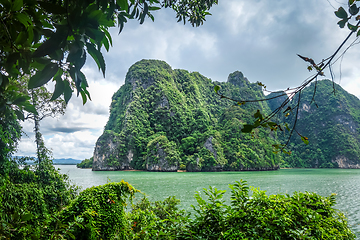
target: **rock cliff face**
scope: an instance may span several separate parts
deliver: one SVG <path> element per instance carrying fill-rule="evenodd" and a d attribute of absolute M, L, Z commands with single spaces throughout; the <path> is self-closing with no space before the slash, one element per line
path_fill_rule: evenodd
<path fill-rule="evenodd" d="M 340 86 L 328 80 L 317 81 L 315 98 L 313 100 L 315 86 L 314 84 L 304 89 L 302 93 L 296 129 L 302 135 L 308 137 L 309 141 L 309 145 L 303 144 L 299 138 L 293 138 L 291 148 L 292 156 L 288 156 L 284 159 L 297 167 L 328 167 L 351 168 L 359 168 L 360 164 L 360 103 L 359 99 L 343 90 Z M 297 105 L 297 97 L 292 102 Z"/>
<path fill-rule="evenodd" d="M 177 171 L 180 165 L 185 166 L 188 171 L 212 171 L 254 169 L 258 168 L 267 169 L 276 169 L 279 164 L 281 157 L 272 153 L 271 146 L 277 141 L 269 137 L 265 130 L 259 131 L 255 139 L 241 132 L 242 125 L 252 120 L 252 114 L 259 108 L 266 112 L 271 111 L 266 103 L 261 103 L 239 107 L 233 106 L 233 103 L 219 98 L 214 92 L 214 85 L 220 85 L 222 93 L 233 97 L 256 98 L 264 96 L 258 85 L 248 81 L 241 72 L 235 72 L 229 75 L 228 82 L 215 83 L 196 72 L 191 73 L 184 70 L 173 70 L 169 65 L 162 61 L 152 60 L 142 60 L 132 65 L 126 76 L 125 83 L 113 96 L 110 108 L 110 117 L 103 134 L 97 141 L 94 152 L 93 170 L 114 170 L 141 169 L 151 171 Z"/>

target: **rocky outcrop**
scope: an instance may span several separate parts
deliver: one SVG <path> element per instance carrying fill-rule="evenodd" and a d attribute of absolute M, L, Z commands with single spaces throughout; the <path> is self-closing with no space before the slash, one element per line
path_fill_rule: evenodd
<path fill-rule="evenodd" d="M 200 172 L 201 170 L 201 165 L 199 157 L 198 156 L 195 160 L 195 162 L 191 162 L 187 165 L 186 170 L 188 172 Z"/>
<path fill-rule="evenodd" d="M 234 73 L 229 74 L 228 79 L 227 81 L 232 84 L 239 87 L 246 87 L 250 84 L 249 80 L 245 77 L 244 77 L 243 73 L 239 71 L 235 71 Z"/>
<path fill-rule="evenodd" d="M 360 169 L 360 164 L 358 163 L 354 163 L 354 161 L 352 161 L 344 156 L 338 156 L 331 162 L 337 163 L 337 164 L 339 168 L 352 169 Z"/>
<path fill-rule="evenodd" d="M 212 142 L 214 138 L 215 137 L 211 136 L 205 141 L 204 145 L 204 149 L 205 148 L 210 151 L 213 155 L 216 161 L 218 160 L 217 151 L 214 149 L 213 142 Z M 216 171 L 222 171 L 223 166 L 220 164 L 216 164 L 216 165 L 211 167 L 209 170 L 210 171 L 218 172 Z"/>
<path fill-rule="evenodd" d="M 97 142 L 94 151 L 93 160 L 93 164 L 92 171 L 101 171 L 108 170 L 106 171 L 125 170 L 129 170 L 134 169 L 129 165 L 133 159 L 133 154 L 132 150 L 129 150 L 127 155 L 120 155 L 121 141 L 117 135 L 109 131 L 107 131 L 99 138 Z"/>
<path fill-rule="evenodd" d="M 156 150 L 151 152 L 152 157 L 148 159 L 146 166 L 146 170 L 149 171 L 157 171 L 162 172 L 160 171 L 169 172 L 174 172 L 178 170 L 178 163 L 176 162 L 169 162 L 167 158 L 168 158 L 168 154 L 166 153 L 165 149 L 161 147 L 159 143 L 157 143 L 156 146 Z"/>

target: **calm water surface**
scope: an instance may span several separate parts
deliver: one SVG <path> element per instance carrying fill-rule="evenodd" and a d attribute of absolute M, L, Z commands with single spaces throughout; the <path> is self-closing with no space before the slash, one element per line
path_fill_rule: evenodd
<path fill-rule="evenodd" d="M 196 201 L 193 196 L 195 192 L 212 186 L 222 190 L 229 190 L 227 197 L 228 199 L 231 191 L 227 186 L 241 179 L 246 180 L 250 186 L 258 187 L 262 190 L 266 190 L 268 195 L 270 194 L 287 193 L 291 194 L 295 191 L 310 192 L 315 192 L 323 196 L 327 196 L 333 193 L 337 193 L 337 203 L 336 208 L 344 212 L 348 218 L 349 224 L 360 239 L 360 169 L 283 169 L 276 171 L 254 172 L 230 172 L 192 173 L 188 172 L 182 173 L 168 173 L 133 171 L 91 171 L 91 169 L 77 169 L 75 165 L 57 165 L 61 172 L 68 174 L 71 181 L 84 189 L 89 187 L 101 185 L 110 181 L 117 182 L 123 179 L 131 184 L 136 188 L 147 194 L 150 200 L 162 200 L 169 196 L 175 195 L 181 202 L 182 207 L 189 210 L 191 204 L 196 205 Z"/>

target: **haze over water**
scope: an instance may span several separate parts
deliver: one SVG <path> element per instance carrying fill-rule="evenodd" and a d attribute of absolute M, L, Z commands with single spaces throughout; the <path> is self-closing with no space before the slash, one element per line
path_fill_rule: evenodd
<path fill-rule="evenodd" d="M 77 169 L 75 165 L 58 165 L 55 167 L 60 168 L 60 172 L 68 174 L 71 181 L 84 189 L 90 187 L 104 184 L 110 181 L 114 182 L 118 182 L 123 179 L 131 184 L 136 188 L 147 194 L 151 201 L 162 200 L 169 196 L 175 196 L 181 200 L 181 207 L 191 211 L 191 204 L 196 205 L 196 201 L 194 197 L 195 191 L 201 191 L 205 188 L 212 186 L 222 190 L 227 190 L 227 194 L 224 198 L 229 199 L 230 191 L 227 184 L 231 184 L 242 179 L 247 181 L 249 186 L 258 187 L 262 190 L 266 190 L 268 195 L 272 194 L 285 193 L 291 194 L 295 191 L 307 192 L 315 192 L 323 196 L 329 196 L 332 192 L 337 194 L 336 200 L 337 200 L 336 208 L 344 212 L 348 219 L 349 223 L 357 237 L 360 238 L 360 169 L 283 169 L 276 171 L 248 172 L 187 172 L 183 173 L 171 172 L 121 171 L 91 171 L 91 169 Z"/>

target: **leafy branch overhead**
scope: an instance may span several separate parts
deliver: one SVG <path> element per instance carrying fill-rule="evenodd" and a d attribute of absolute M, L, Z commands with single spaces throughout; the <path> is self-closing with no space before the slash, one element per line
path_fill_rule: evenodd
<path fill-rule="evenodd" d="M 32 75 L 27 85 L 31 89 L 40 87 L 52 80 L 56 82 L 55 89 L 52 97 L 53 101 L 63 94 L 66 102 L 70 100 L 74 88 L 81 95 L 84 105 L 89 98 L 91 100 L 86 78 L 81 70 L 87 59 L 87 53 L 91 56 L 105 77 L 106 65 L 102 52 L 103 46 L 107 52 L 112 44 L 112 38 L 109 32 L 110 27 L 118 27 L 120 33 L 129 19 L 137 19 L 142 25 L 147 17 L 154 21 L 153 12 L 162 8 L 172 8 L 176 13 L 177 21 L 189 22 L 193 26 L 200 26 L 204 22 L 210 8 L 217 3 L 217 0 L 202 0 L 198 1 L 182 0 L 91 0 L 62 0 L 58 1 L 4 0 L 0 6 L 1 35 L 0 42 L 0 97 L 0 110 L 2 114 L 8 108 L 14 108 L 19 112 L 18 116 L 22 120 L 23 110 L 35 112 L 29 105 L 28 99 L 23 98 L 23 95 L 17 96 L 13 91 L 18 92 L 15 88 L 9 88 L 12 79 L 17 79 L 25 74 Z"/>
<path fill-rule="evenodd" d="M 255 129 L 259 127 L 268 128 L 272 131 L 278 130 L 283 131 L 287 130 L 288 134 L 288 138 L 285 144 L 281 144 L 273 145 L 275 152 L 281 151 L 288 154 L 292 153 L 285 150 L 286 147 L 289 143 L 293 133 L 296 133 L 305 144 L 309 145 L 309 139 L 301 134 L 296 128 L 298 117 L 301 95 L 301 93 L 310 83 L 315 82 L 315 86 L 311 104 L 315 104 L 316 108 L 318 106 L 315 100 L 316 88 L 316 83 L 319 76 L 325 76 L 324 71 L 327 67 L 333 82 L 334 80 L 332 66 L 347 50 L 352 44 L 347 49 L 343 51 L 337 59 L 334 59 L 355 32 L 357 38 L 360 34 L 359 24 L 360 26 L 360 16 L 359 12 L 360 8 L 358 5 L 359 0 L 348 0 L 348 12 L 341 6 L 335 13 L 336 16 L 341 19 L 338 23 L 339 27 L 342 28 L 347 24 L 348 29 L 351 31 L 348 35 L 331 56 L 317 63 L 311 58 L 297 54 L 300 58 L 309 64 L 307 68 L 309 71 L 316 70 L 316 73 L 304 81 L 300 86 L 293 88 L 288 88 L 281 92 L 283 93 L 272 97 L 261 99 L 237 99 L 231 98 L 220 93 L 220 86 L 215 86 L 214 89 L 215 93 L 221 97 L 235 102 L 240 106 L 247 103 L 264 101 L 268 101 L 277 98 L 286 97 L 282 104 L 267 116 L 265 116 L 258 110 L 254 115 L 254 124 L 245 124 L 241 132 L 250 133 Z M 292 124 L 291 128 L 289 125 L 289 121 L 283 121 L 283 123 L 277 123 L 273 120 L 280 115 L 284 115 L 285 119 L 291 115 L 293 113 Z M 262 83 L 258 81 L 258 85 L 267 91 L 266 86 Z M 333 84 L 333 91 L 335 95 L 335 88 Z M 292 103 L 294 99 L 296 103 Z"/>

